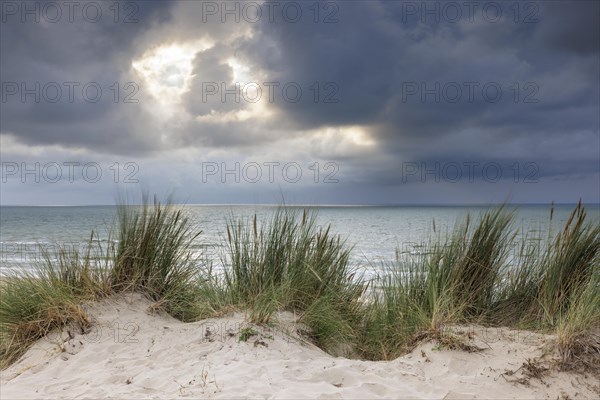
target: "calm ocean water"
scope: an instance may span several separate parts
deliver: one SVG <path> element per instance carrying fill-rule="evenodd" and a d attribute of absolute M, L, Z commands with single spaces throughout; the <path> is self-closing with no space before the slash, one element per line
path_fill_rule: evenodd
<path fill-rule="evenodd" d="M 328 206 L 324 207 L 310 207 L 318 212 L 318 224 L 332 224 L 332 229 L 354 246 L 353 261 L 362 265 L 377 265 L 381 262 L 394 260 L 397 248 L 401 254 L 413 254 L 419 251 L 421 245 L 433 237 L 443 236 L 451 231 L 456 220 L 463 220 L 469 212 L 474 217 L 485 211 L 486 207 L 434 206 L 363 207 L 347 206 Z M 83 249 L 93 229 L 101 240 L 107 240 L 109 229 L 115 224 L 116 206 L 56 207 L 24 207 L 2 206 L 0 210 L 0 264 L 3 274 L 12 269 L 30 268 L 41 256 L 42 248 L 56 248 L 60 245 Z M 195 251 L 207 254 L 218 262 L 224 238 L 226 220 L 231 216 L 249 218 L 256 212 L 259 221 L 268 219 L 277 207 L 271 206 L 214 206 L 186 205 L 186 209 L 196 228 L 204 232 L 196 241 Z M 553 218 L 550 222 L 550 205 L 524 205 L 515 207 L 514 227 L 523 232 L 547 237 L 548 228 L 554 233 L 564 225 L 574 205 L 555 205 Z M 590 220 L 600 224 L 600 206 L 595 205 L 586 207 Z"/>

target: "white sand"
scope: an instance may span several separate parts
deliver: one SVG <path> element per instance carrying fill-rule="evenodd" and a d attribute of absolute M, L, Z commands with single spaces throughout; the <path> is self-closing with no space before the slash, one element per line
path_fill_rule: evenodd
<path fill-rule="evenodd" d="M 184 397 L 207 398 L 403 398 L 437 399 L 494 398 L 572 398 L 599 398 L 600 386 L 595 378 L 562 372 L 548 372 L 540 379 L 532 378 L 520 383 L 515 381 L 524 377 L 525 368 L 519 369 L 526 360 L 542 356 L 553 337 L 509 330 L 470 328 L 474 333 L 473 343 L 487 350 L 475 353 L 437 349 L 434 343 L 423 344 L 407 355 L 390 362 L 371 362 L 332 357 L 298 337 L 292 314 L 281 314 L 279 328 L 254 328 L 262 331 L 262 335 L 251 337 L 247 342 L 239 341 L 240 330 L 247 326 L 243 314 L 186 324 L 167 316 L 153 314 L 148 310 L 151 303 L 136 294 L 112 298 L 90 308 L 90 312 L 95 321 L 94 329 L 84 335 L 63 331 L 64 340 L 57 334 L 52 338 L 40 340 L 20 361 L 1 373 L 0 399 L 25 398 L 169 398 Z"/>

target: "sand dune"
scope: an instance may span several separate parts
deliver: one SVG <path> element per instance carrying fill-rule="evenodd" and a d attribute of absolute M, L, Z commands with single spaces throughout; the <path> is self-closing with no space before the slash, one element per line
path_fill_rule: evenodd
<path fill-rule="evenodd" d="M 151 303 L 136 294 L 116 296 L 91 306 L 89 311 L 95 321 L 93 329 L 84 334 L 73 327 L 41 340 L 16 363 L 1 373 L 0 397 L 4 399 L 25 398 L 311 398 L 331 399 L 352 398 L 405 398 L 428 399 L 503 398 L 531 399 L 536 398 L 599 398 L 599 383 L 594 377 L 543 369 L 552 362 L 551 336 L 508 330 L 463 327 L 458 330 L 472 338 L 471 344 L 484 349 L 476 352 L 443 349 L 433 343 L 422 344 L 409 354 L 389 362 L 372 362 L 332 357 L 306 341 L 298 333 L 302 328 L 289 313 L 279 314 L 279 324 L 269 327 L 258 327 L 247 324 L 242 314 L 187 324 L 151 311 Z M 540 362 L 527 366 L 527 361 L 541 358 Z"/>

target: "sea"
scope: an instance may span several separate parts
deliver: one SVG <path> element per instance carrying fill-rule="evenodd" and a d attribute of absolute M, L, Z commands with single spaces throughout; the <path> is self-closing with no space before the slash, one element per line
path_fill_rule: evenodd
<path fill-rule="evenodd" d="M 487 210 L 488 206 L 290 206 L 299 213 L 306 209 L 316 213 L 318 226 L 331 225 L 331 231 L 340 236 L 352 249 L 351 257 L 352 263 L 370 273 L 393 263 L 396 259 L 422 253 L 432 241 L 442 240 L 452 232 L 457 223 L 464 222 L 468 216 L 472 221 Z M 84 251 L 93 231 L 95 240 L 106 244 L 116 226 L 117 206 L 38 206 L 34 207 L 0 206 L 0 274 L 8 274 L 12 271 L 32 269 L 42 260 L 44 252 L 64 248 Z M 255 205 L 182 205 L 184 211 L 190 220 L 194 231 L 202 231 L 192 246 L 192 251 L 203 259 L 212 261 L 217 268 L 225 262 L 226 223 L 232 219 L 250 221 L 255 214 L 259 224 L 268 222 L 279 206 Z M 514 214 L 513 227 L 518 237 L 517 242 L 525 240 L 545 240 L 561 230 L 576 204 L 509 205 Z M 588 219 L 594 223 L 600 223 L 600 205 L 586 206 Z"/>

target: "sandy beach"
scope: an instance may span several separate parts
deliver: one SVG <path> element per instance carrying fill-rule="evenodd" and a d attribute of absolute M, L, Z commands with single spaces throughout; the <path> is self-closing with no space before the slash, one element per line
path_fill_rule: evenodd
<path fill-rule="evenodd" d="M 120 294 L 88 306 L 94 325 L 84 334 L 74 326 L 38 341 L 19 361 L 1 373 L 2 399 L 25 398 L 318 398 L 326 399 L 367 398 L 459 399 L 472 398 L 558 399 L 597 398 L 600 393 L 598 381 L 591 376 L 558 371 L 552 367 L 552 336 L 505 329 L 475 327 L 457 328 L 457 333 L 469 338 L 469 344 L 479 351 L 449 350 L 430 342 L 419 345 L 411 353 L 389 362 L 370 362 L 330 356 L 299 335 L 304 327 L 295 323 L 291 313 L 278 313 L 278 323 L 271 326 L 258 326 L 247 324 L 243 313 L 191 323 L 182 323 L 166 315 L 153 312 L 151 302 L 136 294 Z"/>

